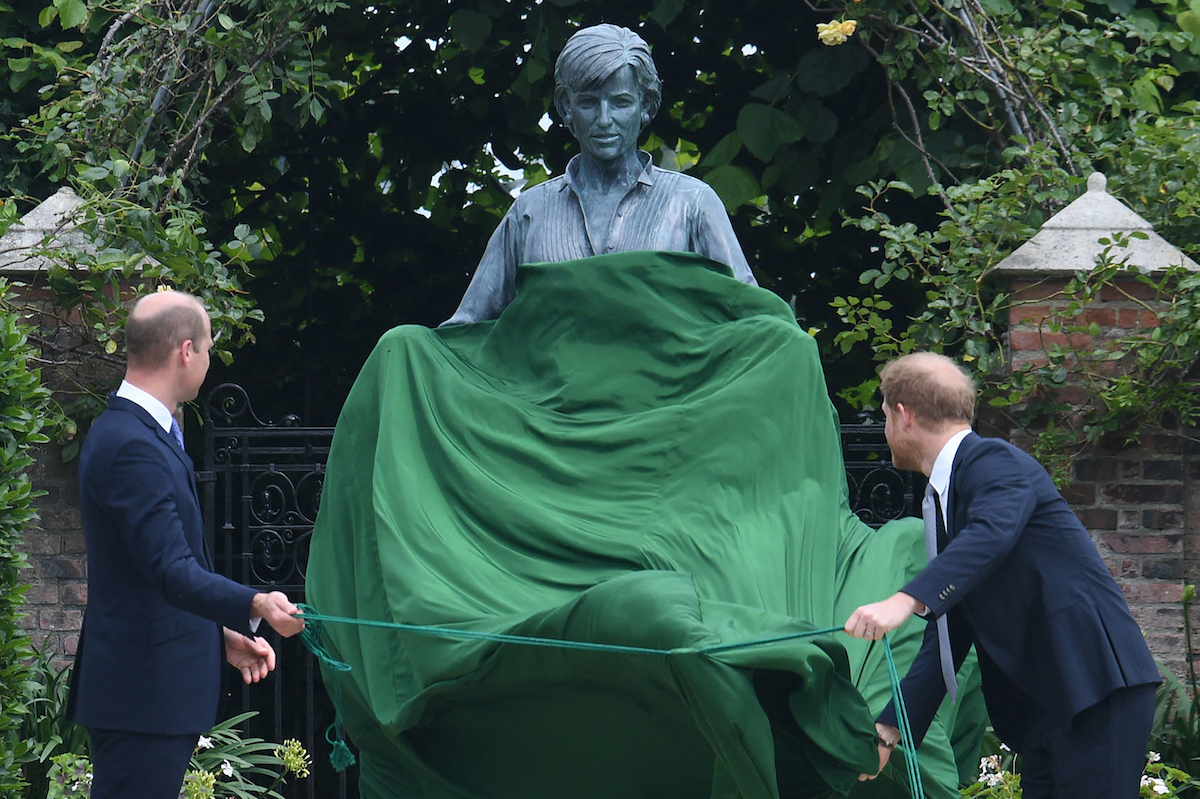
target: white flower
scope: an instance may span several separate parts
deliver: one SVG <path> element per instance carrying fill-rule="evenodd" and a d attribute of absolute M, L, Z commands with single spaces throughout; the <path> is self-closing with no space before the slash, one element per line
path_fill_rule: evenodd
<path fill-rule="evenodd" d="M 1163 780 L 1159 778 L 1152 778 L 1149 784 L 1154 793 L 1162 795 L 1168 794 L 1171 792 L 1169 788 Z"/>
<path fill-rule="evenodd" d="M 201 735 L 198 740 L 197 745 L 197 749 L 210 749 L 214 748 L 214 744 L 211 738 Z"/>
<path fill-rule="evenodd" d="M 235 772 L 233 767 L 228 760 L 224 760 L 222 763 L 220 768 L 222 773 L 227 777 L 231 777 L 234 776 Z"/>
<path fill-rule="evenodd" d="M 1008 752 L 1012 750 L 1006 744 L 1002 743 L 1001 743 L 999 748 L 1003 751 Z"/>
<path fill-rule="evenodd" d="M 1158 752 L 1150 751 L 1148 755 L 1148 762 L 1151 763 L 1159 762 L 1162 759 Z"/>

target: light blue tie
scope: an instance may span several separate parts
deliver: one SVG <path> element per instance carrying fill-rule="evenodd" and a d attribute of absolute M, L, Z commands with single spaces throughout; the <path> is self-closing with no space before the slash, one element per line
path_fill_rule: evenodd
<path fill-rule="evenodd" d="M 174 417 L 172 417 L 171 425 L 169 431 L 176 441 L 181 449 L 184 447 L 182 431 Z"/>
<path fill-rule="evenodd" d="M 937 632 L 941 669 L 944 682 L 952 702 L 956 701 L 957 685 L 946 617 L 944 613 L 936 619 Z M 932 485 L 927 484 L 922 506 L 927 555 L 931 563 L 937 555 L 937 527 L 936 516 L 940 513 L 935 491 Z"/>

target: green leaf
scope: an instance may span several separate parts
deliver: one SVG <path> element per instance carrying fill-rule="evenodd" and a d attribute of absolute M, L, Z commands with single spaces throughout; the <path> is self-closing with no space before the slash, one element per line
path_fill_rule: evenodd
<path fill-rule="evenodd" d="M 742 108 L 737 121 L 737 132 L 747 149 L 756 157 L 765 162 L 769 162 L 781 145 L 798 141 L 804 134 L 804 129 L 794 117 L 778 109 L 759 103 L 750 103 Z"/>
<path fill-rule="evenodd" d="M 490 17 L 480 12 L 468 9 L 461 9 L 453 13 L 450 19 L 450 30 L 453 37 L 469 51 L 474 52 L 478 50 L 487 39 L 492 30 L 492 21 Z"/>
<path fill-rule="evenodd" d="M 729 164 L 742 148 L 742 142 L 737 132 L 731 132 L 721 139 L 717 144 L 701 161 L 702 166 L 716 167 Z"/>
<path fill-rule="evenodd" d="M 58 12 L 61 25 L 65 28 L 82 27 L 88 18 L 88 7 L 82 0 L 54 0 L 54 5 Z"/>
<path fill-rule="evenodd" d="M 757 179 L 743 167 L 726 165 L 717 167 L 708 172 L 703 178 L 714 190 L 720 198 L 728 211 L 732 211 L 742 204 L 761 196 L 761 191 Z"/>
<path fill-rule="evenodd" d="M 91 181 L 96 181 L 103 180 L 109 177 L 110 173 L 109 169 L 103 167 L 95 166 L 84 169 L 79 172 L 79 177 L 84 180 Z"/>
<path fill-rule="evenodd" d="M 58 9 L 54 6 L 45 6 L 38 15 L 38 23 L 40 27 L 44 28 L 49 26 L 58 15 Z"/>
<path fill-rule="evenodd" d="M 684 0 L 658 0 L 655 4 L 649 15 L 652 20 L 656 22 L 664 29 L 668 27 L 684 9 L 685 4 Z"/>

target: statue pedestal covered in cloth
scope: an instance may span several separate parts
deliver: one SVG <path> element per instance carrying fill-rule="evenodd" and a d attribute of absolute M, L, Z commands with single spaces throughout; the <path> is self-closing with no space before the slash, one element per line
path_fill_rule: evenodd
<path fill-rule="evenodd" d="M 669 655 L 580 651 L 425 636 L 395 630 L 328 624 L 331 649 L 353 669 L 340 677 L 346 730 L 360 750 L 363 797 L 787 797 L 844 793 L 877 764 L 873 717 L 890 695 L 881 646 L 836 634 L 703 655 L 698 649 L 840 625 L 857 604 L 897 588 L 925 562 L 921 522 L 909 519 L 872 531 L 849 510 L 836 418 L 828 398 L 815 344 L 775 294 L 734 280 L 726 267 L 694 254 L 632 252 L 565 263 L 521 266 L 514 301 L 495 322 L 439 328 L 400 326 L 383 336 L 351 391 L 338 424 L 310 558 L 307 592 L 319 612 L 335 616 L 667 650 Z M 920 750 L 928 796 L 954 796 L 958 778 L 945 731 L 939 727 Z M 923 621 L 892 634 L 902 671 L 916 651 Z M 886 796 L 887 774 L 863 790 Z"/>

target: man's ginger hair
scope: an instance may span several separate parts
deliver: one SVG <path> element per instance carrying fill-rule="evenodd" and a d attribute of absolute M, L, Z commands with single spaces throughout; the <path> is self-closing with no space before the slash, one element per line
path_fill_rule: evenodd
<path fill-rule="evenodd" d="M 904 404 L 926 427 L 938 428 L 948 423 L 958 422 L 973 423 L 977 396 L 973 379 L 967 371 L 948 357 L 936 353 L 920 352 L 903 356 L 886 364 L 880 374 L 880 389 L 885 403 L 892 409 Z"/>

